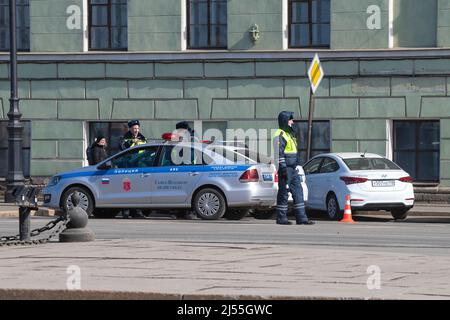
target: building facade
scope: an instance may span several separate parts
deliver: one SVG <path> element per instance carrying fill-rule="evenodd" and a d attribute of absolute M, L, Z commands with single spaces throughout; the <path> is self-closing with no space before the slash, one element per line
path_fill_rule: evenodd
<path fill-rule="evenodd" d="M 303 150 L 310 95 L 307 69 L 315 53 L 321 57 L 325 76 L 315 96 L 313 139 L 313 153 L 354 151 L 378 153 L 396 161 L 411 174 L 417 184 L 450 188 L 450 95 L 448 88 L 450 69 L 450 0 L 116 0 L 17 0 L 19 45 L 19 85 L 20 107 L 25 123 L 25 172 L 32 177 L 44 177 L 85 164 L 85 147 L 97 133 L 106 134 L 113 150 L 129 119 L 141 119 L 143 133 L 150 139 L 159 139 L 163 132 L 171 131 L 179 120 L 201 120 L 203 128 L 236 129 L 273 129 L 277 127 L 276 117 L 281 110 L 294 111 L 299 126 Z M 6 125 L 9 106 L 8 53 L 0 52 L 0 142 L 0 166 L 6 175 L 7 132 Z M 8 0 L 0 0 L 0 50 L 8 50 Z"/>

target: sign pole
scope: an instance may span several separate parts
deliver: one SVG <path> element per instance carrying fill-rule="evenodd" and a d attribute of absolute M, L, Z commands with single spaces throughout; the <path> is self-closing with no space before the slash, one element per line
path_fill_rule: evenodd
<path fill-rule="evenodd" d="M 307 149 L 307 154 L 306 156 L 308 162 L 311 157 L 312 143 L 312 132 L 313 120 L 315 105 L 315 101 L 314 96 L 315 92 L 319 86 L 324 76 L 324 73 L 320 61 L 318 54 L 315 54 L 314 58 L 310 66 L 308 71 L 308 75 L 310 82 L 310 96 L 309 105 L 308 126 Z"/>
<path fill-rule="evenodd" d="M 308 127 L 307 146 L 307 154 L 306 156 L 308 162 L 311 157 L 312 135 L 312 129 L 314 110 L 315 104 L 313 91 L 310 88 L 309 112 L 308 121 Z"/>

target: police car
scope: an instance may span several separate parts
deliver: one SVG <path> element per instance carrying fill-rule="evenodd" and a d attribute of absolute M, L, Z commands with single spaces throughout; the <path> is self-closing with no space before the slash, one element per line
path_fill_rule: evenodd
<path fill-rule="evenodd" d="M 53 177 L 43 191 L 45 207 L 67 210 L 73 207 L 70 196 L 78 190 L 81 198 L 80 206 L 90 214 L 91 213 L 98 217 L 113 217 L 123 208 L 156 209 L 193 209 L 201 219 L 212 220 L 222 218 L 226 212 L 236 219 L 246 214 L 246 208 L 266 208 L 275 206 L 277 190 L 275 166 L 267 158 L 244 147 L 232 145 L 165 141 L 141 145 L 121 152 L 96 165 L 62 173 Z M 170 141 L 170 134 L 164 134 L 164 138 Z"/>

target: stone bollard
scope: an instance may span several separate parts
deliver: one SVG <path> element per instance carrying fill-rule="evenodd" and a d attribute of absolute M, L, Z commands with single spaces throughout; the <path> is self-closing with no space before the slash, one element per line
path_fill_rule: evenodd
<path fill-rule="evenodd" d="M 73 208 L 68 211 L 67 213 L 70 218 L 70 220 L 67 225 L 67 229 L 62 232 L 59 236 L 59 242 L 86 242 L 95 240 L 95 234 L 88 228 L 86 228 L 88 221 L 88 216 L 85 210 L 79 207 L 80 197 L 77 191 L 71 195 L 71 199 L 73 204 Z"/>

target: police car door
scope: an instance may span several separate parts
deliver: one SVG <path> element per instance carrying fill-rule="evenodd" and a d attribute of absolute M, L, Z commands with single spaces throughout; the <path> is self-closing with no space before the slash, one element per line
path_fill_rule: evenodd
<path fill-rule="evenodd" d="M 152 172 L 155 162 L 158 149 L 158 145 L 153 147 L 134 148 L 125 153 L 123 153 L 111 160 L 111 167 L 98 177 L 98 196 L 97 205 L 106 207 L 109 205 L 116 207 L 126 206 L 133 207 L 138 207 L 142 205 L 148 206 L 151 202 L 151 187 L 153 183 L 153 177 Z"/>
<path fill-rule="evenodd" d="M 195 162 L 197 152 L 192 147 L 182 147 L 174 145 L 167 145 L 163 147 L 160 155 L 157 170 L 155 170 L 152 197 L 152 204 L 167 206 L 173 204 L 183 204 L 187 202 L 195 188 L 197 183 L 200 179 L 202 174 L 202 166 Z"/>

